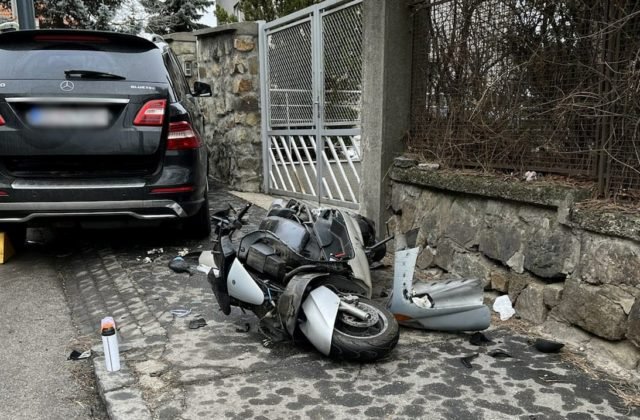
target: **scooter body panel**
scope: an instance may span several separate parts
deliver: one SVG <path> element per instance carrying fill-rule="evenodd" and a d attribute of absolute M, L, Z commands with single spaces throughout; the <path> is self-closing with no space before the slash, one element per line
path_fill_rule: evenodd
<path fill-rule="evenodd" d="M 264 293 L 260 287 L 256 283 L 250 274 L 238 259 L 235 259 L 232 265 L 227 278 L 227 285 L 228 293 L 230 296 L 243 302 L 255 305 L 260 305 L 265 301 Z"/>
<path fill-rule="evenodd" d="M 413 279 L 418 251 L 418 247 L 404 250 L 396 251 L 394 269 L 394 285 L 389 309 L 395 315 L 400 315 L 400 325 L 443 331 L 471 331 L 484 330 L 490 326 L 490 310 L 483 302 L 483 283 L 478 279 L 454 279 L 413 285 Z M 429 294 L 433 303 L 432 307 L 421 306 L 415 303 L 413 295 L 419 296 Z"/>
<path fill-rule="evenodd" d="M 306 320 L 300 323 L 300 328 L 303 333 L 316 348 L 322 353 L 326 355 L 330 355 L 334 326 L 340 304 L 340 298 L 327 287 L 321 286 L 312 291 L 302 305 Z"/>
<path fill-rule="evenodd" d="M 302 300 L 309 285 L 317 279 L 328 276 L 324 273 L 307 273 L 294 276 L 288 283 L 284 292 L 278 301 L 278 312 L 283 321 L 288 333 L 293 336 L 295 331 L 298 326 L 298 318 L 300 309 L 302 305 Z"/>
<path fill-rule="evenodd" d="M 347 213 L 342 213 L 343 218 L 354 252 L 353 258 L 347 261 L 353 272 L 353 276 L 361 281 L 366 285 L 368 292 L 365 298 L 371 298 L 372 286 L 371 276 L 369 266 L 369 262 L 365 253 L 365 247 L 361 232 L 357 222 L 352 216 Z"/>

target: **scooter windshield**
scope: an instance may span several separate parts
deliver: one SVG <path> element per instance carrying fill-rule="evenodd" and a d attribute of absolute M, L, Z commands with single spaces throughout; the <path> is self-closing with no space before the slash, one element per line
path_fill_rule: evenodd
<path fill-rule="evenodd" d="M 314 232 L 319 245 L 327 259 L 332 260 L 337 260 L 352 259 L 354 256 L 354 252 L 348 229 L 345 224 L 345 220 L 339 211 L 331 210 L 323 210 L 314 223 Z"/>

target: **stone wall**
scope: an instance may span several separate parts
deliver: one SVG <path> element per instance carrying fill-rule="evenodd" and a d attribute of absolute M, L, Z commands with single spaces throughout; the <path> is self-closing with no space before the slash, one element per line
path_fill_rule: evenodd
<path fill-rule="evenodd" d="M 423 248 L 417 264 L 432 275 L 478 277 L 484 280 L 487 290 L 509 295 L 520 318 L 540 326 L 539 330 L 565 340 L 572 335 L 582 348 L 590 347 L 616 360 L 626 369 L 639 373 L 640 349 L 640 218 L 627 214 L 616 215 L 592 211 L 576 203 L 592 194 L 590 189 L 554 185 L 548 182 L 529 182 L 448 172 L 415 166 L 415 162 L 399 159 L 391 174 L 393 180 L 392 207 L 403 210 L 401 229 L 419 228 L 417 243 Z"/>
<path fill-rule="evenodd" d="M 197 63 L 197 57 L 196 36 L 192 33 L 178 32 L 163 37 L 180 61 L 183 70 L 191 88 L 193 88 L 194 82 L 198 80 Z M 186 63 L 191 63 L 191 76 L 187 75 L 187 68 Z"/>
<path fill-rule="evenodd" d="M 253 22 L 242 22 L 195 32 L 198 42 L 199 80 L 212 85 L 213 96 L 209 98 L 202 98 L 201 103 L 206 119 L 206 142 L 210 152 L 210 178 L 239 191 L 259 192 L 262 184 L 262 149 L 260 133 L 260 98 L 258 40 L 258 24 Z"/>

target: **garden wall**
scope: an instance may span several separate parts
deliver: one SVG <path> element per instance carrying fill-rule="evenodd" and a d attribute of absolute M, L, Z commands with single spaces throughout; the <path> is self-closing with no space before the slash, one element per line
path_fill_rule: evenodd
<path fill-rule="evenodd" d="M 259 191 L 262 183 L 262 152 L 260 132 L 260 101 L 258 24 L 254 22 L 242 22 L 194 32 L 197 38 L 199 80 L 211 84 L 213 93 L 211 98 L 202 98 L 200 102 L 206 119 L 206 143 L 210 153 L 210 177 L 236 190 L 254 192 Z"/>
<path fill-rule="evenodd" d="M 539 326 L 539 330 L 597 352 L 613 360 L 626 369 L 639 373 L 640 349 L 640 217 L 634 214 L 594 209 L 579 203 L 592 196 L 591 187 L 565 186 L 545 181 L 526 182 L 518 179 L 434 170 L 432 165 L 419 165 L 410 159 L 398 158 L 392 171 L 392 206 L 403 211 L 401 229 L 419 228 L 417 243 L 423 248 L 417 265 L 433 276 L 453 276 L 482 278 L 488 291 L 509 295 L 519 317 Z"/>

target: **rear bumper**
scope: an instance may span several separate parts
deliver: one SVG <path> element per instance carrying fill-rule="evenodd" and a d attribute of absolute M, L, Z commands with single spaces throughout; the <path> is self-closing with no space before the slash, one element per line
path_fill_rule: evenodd
<path fill-rule="evenodd" d="M 173 200 L 138 200 L 116 201 L 68 202 L 32 202 L 10 203 L 0 203 L 0 222 L 7 223 L 22 223 L 31 221 L 38 218 L 104 216 L 116 216 L 131 217 L 141 220 L 156 220 L 185 218 L 189 216 L 191 208 L 199 208 L 205 200 L 202 199 L 180 204 Z"/>

